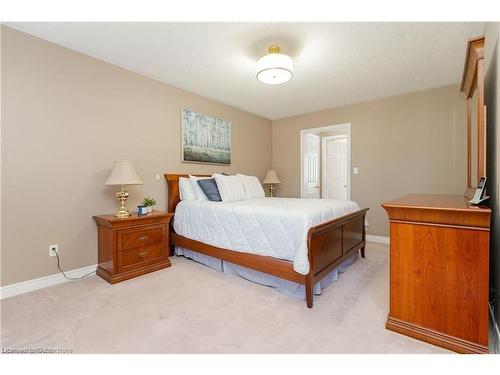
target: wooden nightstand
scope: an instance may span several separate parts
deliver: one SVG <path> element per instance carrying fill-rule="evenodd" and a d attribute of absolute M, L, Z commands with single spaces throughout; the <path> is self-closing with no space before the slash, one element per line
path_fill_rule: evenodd
<path fill-rule="evenodd" d="M 97 275 L 112 284 L 151 272 L 171 266 L 168 255 L 169 233 L 169 224 L 173 214 L 160 211 L 155 211 L 144 216 L 138 216 L 136 213 L 125 219 L 116 218 L 112 215 L 93 216 L 98 226 L 98 262 Z"/>

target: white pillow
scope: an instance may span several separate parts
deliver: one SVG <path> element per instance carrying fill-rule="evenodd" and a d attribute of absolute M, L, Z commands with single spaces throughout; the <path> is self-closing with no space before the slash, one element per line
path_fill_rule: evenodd
<path fill-rule="evenodd" d="M 219 174 L 214 174 L 217 185 L 222 201 L 239 201 L 247 199 L 247 195 L 244 188 L 241 178 L 237 176 L 227 176 Z"/>
<path fill-rule="evenodd" d="M 180 199 L 183 200 L 195 200 L 197 199 L 189 178 L 184 177 L 180 177 L 179 180 L 179 191 Z"/>
<path fill-rule="evenodd" d="M 189 179 L 196 198 L 198 200 L 208 200 L 208 199 L 203 191 L 197 182 L 198 180 L 203 179 L 208 179 L 213 177 L 200 177 L 189 175 Z"/>
<path fill-rule="evenodd" d="M 260 198 L 265 198 L 265 193 L 257 177 L 253 176 L 249 176 L 241 174 L 237 174 L 237 175 L 242 181 L 245 191 L 246 191 L 247 199 Z"/>

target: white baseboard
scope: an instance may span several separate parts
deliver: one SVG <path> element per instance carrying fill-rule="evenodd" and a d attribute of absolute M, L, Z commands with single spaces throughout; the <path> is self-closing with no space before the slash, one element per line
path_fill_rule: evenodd
<path fill-rule="evenodd" d="M 497 323 L 494 316 L 493 311 L 491 304 L 489 304 L 490 317 L 493 328 L 493 335 L 495 339 L 495 343 L 493 345 L 494 350 L 497 355 L 500 351 L 500 331 Z"/>
<path fill-rule="evenodd" d="M 4 299 L 10 297 L 25 293 L 44 288 L 63 283 L 69 281 L 60 273 L 51 275 L 26 281 L 0 287 L 0 299 Z M 97 265 L 94 265 L 68 271 L 65 272 L 68 277 L 77 278 L 96 270 Z"/>
<path fill-rule="evenodd" d="M 379 236 L 373 235 L 368 235 L 367 233 L 366 237 L 366 241 L 371 242 L 389 245 L 390 243 L 390 237 Z"/>

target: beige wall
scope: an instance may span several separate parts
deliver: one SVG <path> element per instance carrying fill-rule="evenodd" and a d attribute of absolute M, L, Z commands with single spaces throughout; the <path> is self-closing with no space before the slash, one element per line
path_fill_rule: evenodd
<path fill-rule="evenodd" d="M 2 271 L 1 286 L 57 273 L 55 258 L 48 258 L 48 245 L 58 243 L 64 269 L 70 270 L 97 263 L 96 228 L 91 215 L 113 212 L 117 203 L 114 197 L 115 188 L 102 186 L 114 160 L 127 159 L 132 160 L 145 185 L 130 187 L 131 197 L 128 206 L 133 209 L 146 194 L 156 198 L 160 209 L 166 209 L 166 185 L 162 176 L 160 181 L 154 181 L 155 174 L 167 172 L 239 172 L 263 177 L 271 165 L 271 121 L 184 91 L 3 26 L 2 35 L 2 197 Z M 180 163 L 180 111 L 183 107 L 230 120 L 232 124 L 232 167 Z"/>
<path fill-rule="evenodd" d="M 457 86 L 429 90 L 352 105 L 273 121 L 273 167 L 279 175 L 282 183 L 277 194 L 287 197 L 298 197 L 300 193 L 300 129 L 346 123 L 351 123 L 352 149 L 352 167 L 359 167 L 359 174 L 351 176 L 351 198 L 362 206 L 370 208 L 368 218 L 370 223 L 369 234 L 384 236 L 389 234 L 386 214 L 380 206 L 382 202 L 409 193 L 463 193 L 465 186 L 466 163 L 465 158 L 465 101 Z"/>

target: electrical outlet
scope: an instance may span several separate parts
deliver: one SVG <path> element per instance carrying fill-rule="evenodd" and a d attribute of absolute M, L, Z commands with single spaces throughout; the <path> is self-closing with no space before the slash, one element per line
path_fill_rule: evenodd
<path fill-rule="evenodd" d="M 49 248 L 49 257 L 53 257 L 56 256 L 56 252 L 58 251 L 58 245 L 56 244 L 54 245 L 50 245 Z"/>
<path fill-rule="evenodd" d="M 156 174 L 155 177 L 155 179 L 156 181 L 160 181 L 160 174 Z"/>

